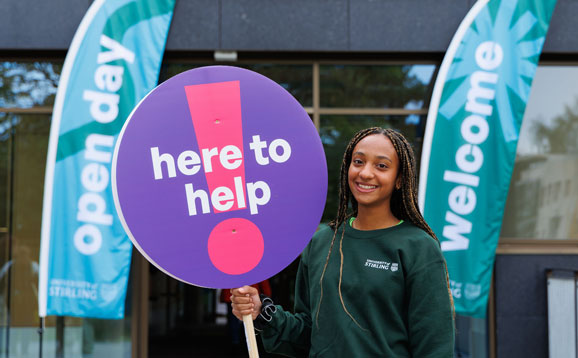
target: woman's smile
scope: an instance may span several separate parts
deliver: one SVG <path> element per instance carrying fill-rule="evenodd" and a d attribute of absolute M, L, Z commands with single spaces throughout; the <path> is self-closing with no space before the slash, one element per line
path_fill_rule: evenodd
<path fill-rule="evenodd" d="M 379 186 L 375 185 L 372 185 L 359 183 L 355 183 L 359 191 L 366 192 L 370 192 L 377 188 Z"/>

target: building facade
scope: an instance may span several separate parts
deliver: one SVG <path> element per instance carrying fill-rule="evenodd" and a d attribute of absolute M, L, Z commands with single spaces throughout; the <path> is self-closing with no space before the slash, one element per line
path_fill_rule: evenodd
<path fill-rule="evenodd" d="M 257 71 L 281 84 L 302 104 L 319 131 L 326 152 L 330 179 L 327 207 L 322 220 L 329 221 L 336 210 L 337 180 L 342 151 L 353 132 L 374 125 L 398 129 L 410 139 L 419 158 L 431 93 L 443 56 L 460 22 L 476 1 L 472 0 L 269 0 L 177 0 L 159 81 L 198 66 L 219 64 L 234 65 Z M 42 329 L 37 310 L 38 261 L 44 171 L 52 108 L 62 66 L 70 42 L 91 1 L 54 0 L 48 2 L 9 0 L 0 3 L 0 198 L 0 357 L 119 357 L 226 356 L 235 352 L 227 334 L 225 305 L 219 301 L 218 291 L 187 286 L 159 272 L 134 251 L 125 319 L 115 321 L 50 316 Z M 525 113 L 494 269 L 494 280 L 486 319 L 457 318 L 456 357 L 545 357 L 556 340 L 556 327 L 549 327 L 548 275 L 555 271 L 578 273 L 578 46 L 577 1 L 558 0 Z M 276 302 L 291 306 L 292 287 L 297 262 L 270 280 Z"/>

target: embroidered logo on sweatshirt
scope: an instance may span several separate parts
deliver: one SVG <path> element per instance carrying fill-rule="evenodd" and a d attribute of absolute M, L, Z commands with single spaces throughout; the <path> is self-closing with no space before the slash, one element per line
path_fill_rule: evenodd
<path fill-rule="evenodd" d="M 384 270 L 389 270 L 393 272 L 398 271 L 399 265 L 398 263 L 393 263 L 385 261 L 380 261 L 368 259 L 366 260 L 365 267 Z"/>

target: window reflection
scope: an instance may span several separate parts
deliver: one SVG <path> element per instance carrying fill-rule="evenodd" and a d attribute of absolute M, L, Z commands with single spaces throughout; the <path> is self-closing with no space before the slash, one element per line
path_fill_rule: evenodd
<path fill-rule="evenodd" d="M 30 108 L 36 106 L 53 106 L 59 79 L 62 68 L 61 64 L 46 62 L 0 62 L 0 107 Z"/>
<path fill-rule="evenodd" d="M 355 107 L 378 108 L 395 108 L 416 109 L 427 108 L 431 94 L 432 78 L 436 65 L 321 65 L 320 70 L 320 83 L 321 87 L 320 100 L 322 107 Z"/>
<path fill-rule="evenodd" d="M 312 69 L 311 65 L 287 65 L 262 63 L 258 64 L 235 63 L 235 67 L 245 68 L 265 76 L 274 81 L 294 96 L 303 107 L 312 106 L 313 99 L 312 90 Z M 172 63 L 161 66 L 160 78 L 159 82 L 163 82 L 173 76 L 190 69 L 209 65 L 209 64 Z"/>
<path fill-rule="evenodd" d="M 312 78 L 313 77 L 311 65 L 291 65 L 269 64 L 252 64 L 248 65 L 240 64 L 238 66 L 251 70 L 263 75 L 276 82 L 295 97 L 303 107 L 312 106 L 313 97 Z"/>
<path fill-rule="evenodd" d="M 541 66 L 537 70 L 521 130 L 516 160 L 508 197 L 501 236 L 506 238 L 523 239 L 578 239 L 578 86 L 578 67 L 562 66 Z"/>
<path fill-rule="evenodd" d="M 0 199 L 0 224 L 0 230 L 4 230 L 7 231 L 8 221 L 8 200 L 9 190 L 10 164 L 9 160 L 11 151 L 11 138 L 10 134 L 11 128 L 11 117 L 6 113 L 0 113 Z"/>

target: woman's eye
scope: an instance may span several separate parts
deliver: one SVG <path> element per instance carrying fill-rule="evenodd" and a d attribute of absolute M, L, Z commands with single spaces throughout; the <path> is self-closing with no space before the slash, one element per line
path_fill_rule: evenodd
<path fill-rule="evenodd" d="M 362 164 L 363 162 L 359 159 L 354 159 L 353 162 L 353 164 L 358 165 Z"/>
<path fill-rule="evenodd" d="M 387 169 L 387 165 L 382 163 L 380 163 L 377 165 L 379 169 Z"/>

